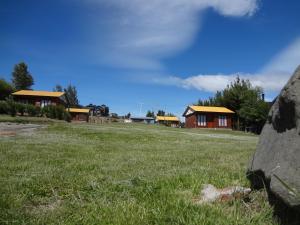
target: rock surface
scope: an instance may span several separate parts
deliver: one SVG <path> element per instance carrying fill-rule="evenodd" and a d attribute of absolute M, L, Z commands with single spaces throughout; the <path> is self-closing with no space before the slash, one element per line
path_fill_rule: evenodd
<path fill-rule="evenodd" d="M 268 192 L 270 201 L 275 207 L 275 212 L 278 208 L 280 214 L 284 214 L 285 218 L 290 216 L 297 220 L 299 219 L 300 209 L 300 66 L 282 90 L 270 110 L 267 121 L 262 131 L 256 151 L 249 164 L 247 175 L 251 182 L 252 188 L 256 189 L 265 188 Z M 290 214 L 287 217 L 286 213 Z"/>

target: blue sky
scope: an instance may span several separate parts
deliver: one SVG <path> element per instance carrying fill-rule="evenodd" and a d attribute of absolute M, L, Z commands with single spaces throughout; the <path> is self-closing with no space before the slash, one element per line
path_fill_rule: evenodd
<path fill-rule="evenodd" d="M 111 111 L 122 115 L 129 112 L 138 116 L 141 102 L 143 115 L 148 109 L 155 110 L 162 109 L 180 116 L 187 105 L 213 95 L 215 91 L 223 88 L 235 78 L 237 74 L 264 88 L 268 99 L 274 98 L 300 62 L 300 2 L 292 0 L 181 0 L 54 0 L 0 0 L 0 76 L 10 80 L 13 66 L 20 61 L 26 61 L 35 80 L 34 90 L 51 90 L 57 83 L 65 86 L 71 84 L 77 87 L 81 104 L 107 104 Z"/>

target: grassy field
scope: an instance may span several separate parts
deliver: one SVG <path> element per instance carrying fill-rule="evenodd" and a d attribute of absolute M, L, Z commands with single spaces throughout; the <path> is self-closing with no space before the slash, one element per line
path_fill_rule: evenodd
<path fill-rule="evenodd" d="M 238 132 L 226 131 L 177 129 L 151 125 L 116 124 L 98 125 L 58 123 L 50 123 L 48 127 L 39 130 L 33 134 L 13 137 L 0 137 L 0 224 L 130 224 L 134 225 L 141 224 L 214 224 L 276 224 L 272 217 L 272 210 L 266 200 L 263 192 L 252 193 L 248 203 L 241 200 L 205 205 L 195 205 L 192 200 L 198 196 L 203 185 L 209 183 L 221 188 L 233 185 L 249 186 L 245 173 L 246 168 L 250 155 L 254 152 L 258 137 Z"/>

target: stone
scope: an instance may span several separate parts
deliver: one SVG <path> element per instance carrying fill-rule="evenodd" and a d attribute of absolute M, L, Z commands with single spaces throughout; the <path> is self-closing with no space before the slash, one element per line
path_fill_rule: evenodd
<path fill-rule="evenodd" d="M 251 189 L 238 186 L 229 187 L 221 189 L 218 189 L 214 186 L 210 184 L 205 184 L 202 189 L 200 199 L 197 198 L 195 201 L 196 204 L 201 204 L 210 203 L 218 201 L 227 201 L 234 200 L 240 198 L 245 198 L 250 193 Z"/>
<path fill-rule="evenodd" d="M 300 136 L 300 65 L 288 82 L 281 91 L 270 110 L 267 121 L 261 133 L 256 151 L 249 163 L 247 175 L 253 189 L 258 189 L 265 188 L 268 193 L 270 203 L 274 206 L 275 212 L 283 221 L 289 221 L 285 224 L 300 224 Z"/>

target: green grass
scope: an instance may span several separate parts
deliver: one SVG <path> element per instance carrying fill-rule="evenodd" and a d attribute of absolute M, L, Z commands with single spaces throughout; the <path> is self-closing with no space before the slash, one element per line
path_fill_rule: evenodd
<path fill-rule="evenodd" d="M 48 128 L 40 130 L 31 136 L 0 137 L 0 224 L 133 224 L 173 224 L 227 224 L 276 224 L 272 217 L 272 209 L 267 203 L 263 193 L 258 192 L 251 195 L 252 202 L 246 203 L 242 200 L 198 206 L 193 203 L 192 199 L 198 196 L 203 184 L 210 183 L 220 188 L 235 185 L 249 186 L 245 173 L 246 168 L 249 158 L 254 151 L 257 141 L 257 136 L 231 131 L 195 130 L 170 128 L 150 125 L 116 124 L 99 125 L 56 123 L 50 123 Z"/>
<path fill-rule="evenodd" d="M 38 117 L 20 116 L 14 116 L 14 117 L 7 115 L 1 115 L 0 113 L 0 122 L 9 122 L 25 124 L 28 123 L 42 124 L 49 123 L 66 123 L 66 121 L 53 119 L 48 118 L 44 117 Z"/>

